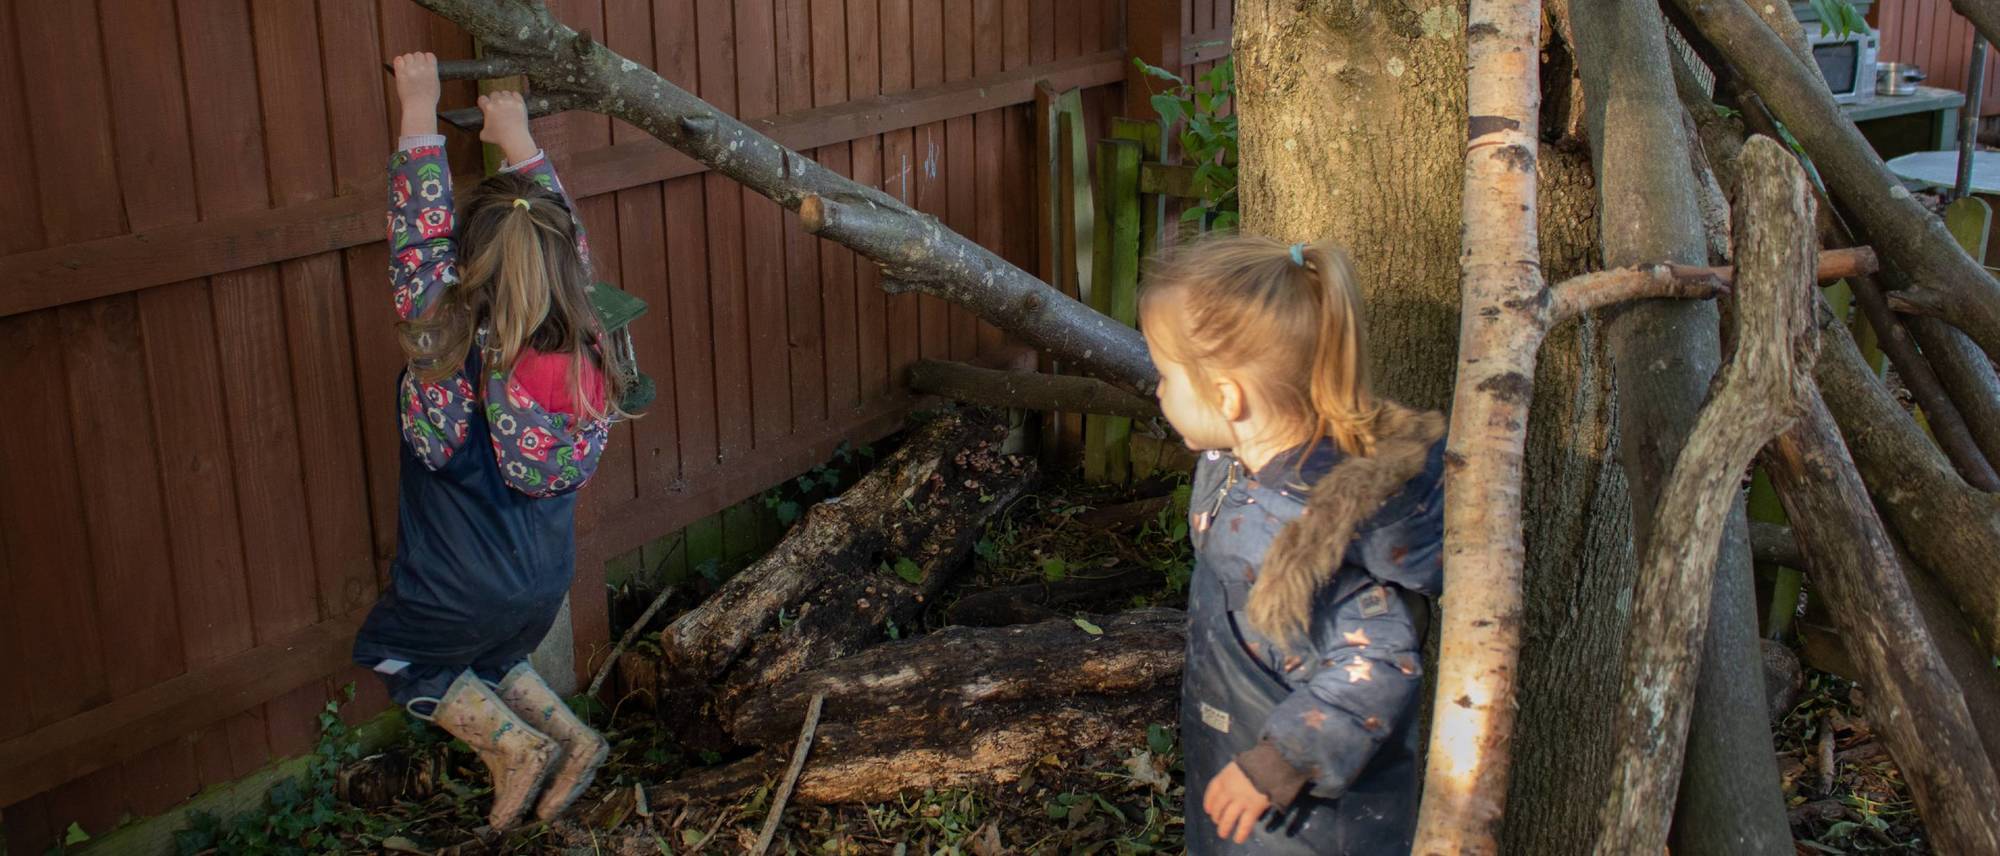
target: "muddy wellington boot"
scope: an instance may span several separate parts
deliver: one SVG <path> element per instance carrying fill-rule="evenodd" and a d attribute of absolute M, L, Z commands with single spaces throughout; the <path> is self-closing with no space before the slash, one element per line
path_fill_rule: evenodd
<path fill-rule="evenodd" d="M 555 819 L 588 787 L 609 752 L 609 742 L 580 719 L 525 661 L 511 669 L 499 685 L 499 696 L 529 724 L 547 734 L 561 745 L 562 754 L 535 809 L 537 817 L 545 822 Z"/>
<path fill-rule="evenodd" d="M 432 722 L 469 745 L 490 770 L 494 800 L 488 819 L 495 831 L 513 827 L 537 794 L 563 752 L 557 742 L 518 716 L 485 682 L 468 670 L 456 678 L 436 707 Z"/>

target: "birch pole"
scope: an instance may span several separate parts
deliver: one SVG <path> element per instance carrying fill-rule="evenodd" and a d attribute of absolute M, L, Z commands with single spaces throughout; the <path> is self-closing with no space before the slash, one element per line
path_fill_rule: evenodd
<path fill-rule="evenodd" d="M 1538 0 L 1471 0 L 1468 15 L 1468 136 L 1464 161 L 1460 348 L 1447 450 L 1442 638 L 1424 792 L 1413 853 L 1496 853 L 1507 789 L 1522 625 L 1523 543 L 1522 506 L 1527 425 L 1538 351 L 1551 325 L 1553 296 L 1541 274 L 1536 215 L 1540 5 Z"/>

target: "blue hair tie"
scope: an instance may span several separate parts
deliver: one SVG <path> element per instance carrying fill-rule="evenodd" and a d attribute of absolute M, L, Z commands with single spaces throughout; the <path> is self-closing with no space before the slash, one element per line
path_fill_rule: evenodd
<path fill-rule="evenodd" d="M 1305 261 L 1303 253 L 1305 245 L 1304 242 L 1298 242 L 1290 246 L 1290 259 L 1296 266 L 1305 267 Z"/>

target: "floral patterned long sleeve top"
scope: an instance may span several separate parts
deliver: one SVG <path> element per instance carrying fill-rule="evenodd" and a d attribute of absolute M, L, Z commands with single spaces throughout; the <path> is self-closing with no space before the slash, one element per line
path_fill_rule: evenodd
<path fill-rule="evenodd" d="M 479 378 L 468 376 L 471 364 L 436 382 L 421 381 L 413 370 L 402 373 L 398 400 L 402 436 L 418 459 L 432 471 L 443 468 L 471 437 L 474 408 L 480 407 L 496 460 L 508 486 L 529 496 L 554 496 L 577 490 L 593 475 L 608 435 L 609 420 L 584 418 L 576 407 L 545 406 L 561 397 L 552 390 L 536 389 L 522 383 L 524 378 L 561 376 L 567 372 L 527 371 L 520 364 L 511 372 L 497 371 L 480 361 Z M 450 171 L 441 136 L 406 137 L 389 162 L 389 201 L 387 223 L 395 307 L 400 319 L 423 318 L 460 278 Z M 546 154 L 503 168 L 521 172 L 567 197 Z M 589 258 L 582 223 L 576 220 L 578 250 L 588 268 Z M 570 359 L 569 355 L 528 354 L 521 361 Z M 599 375 L 596 367 L 585 361 L 586 380 Z"/>

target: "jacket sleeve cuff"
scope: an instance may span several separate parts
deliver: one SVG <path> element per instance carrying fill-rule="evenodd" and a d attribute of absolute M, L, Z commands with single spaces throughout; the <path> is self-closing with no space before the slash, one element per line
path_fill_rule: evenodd
<path fill-rule="evenodd" d="M 1254 786 L 1268 797 L 1277 808 L 1285 808 L 1295 799 L 1308 780 L 1307 774 L 1287 761 L 1273 743 L 1267 739 L 1235 757 L 1235 762 Z"/>
<path fill-rule="evenodd" d="M 408 135 L 399 137 L 398 144 L 398 150 L 406 152 L 420 147 L 431 146 L 444 146 L 447 138 L 440 134 L 430 134 L 428 135 Z"/>

